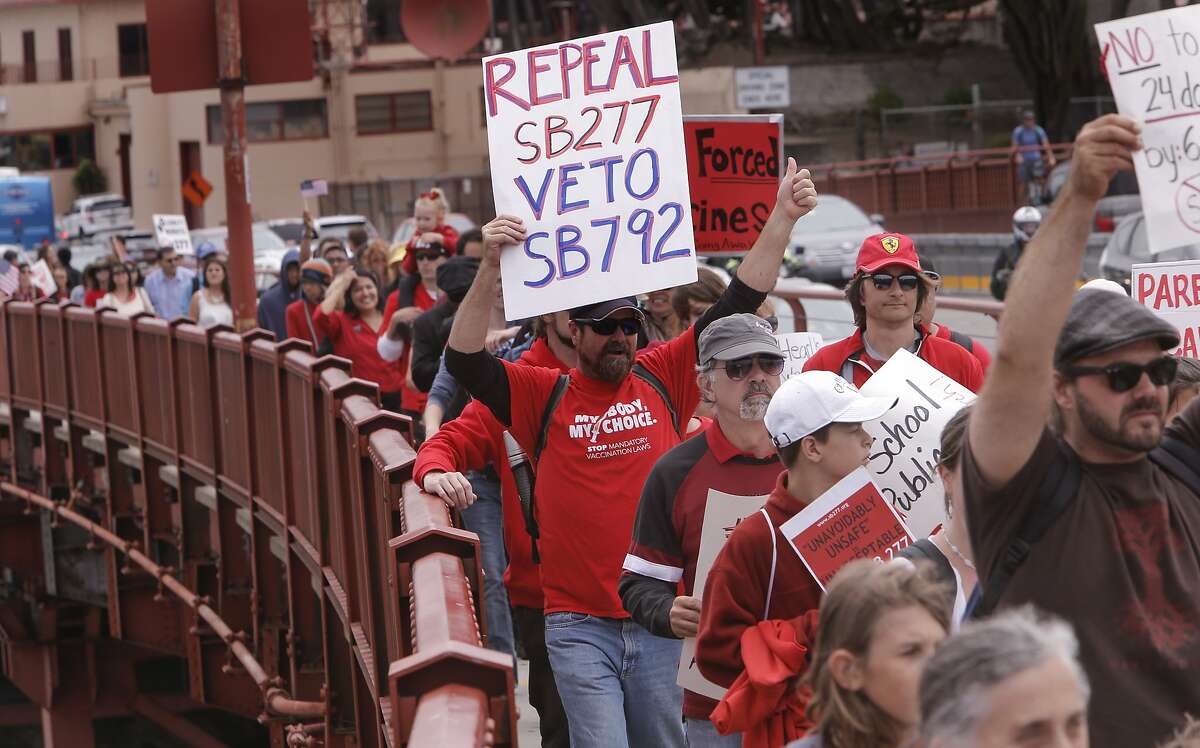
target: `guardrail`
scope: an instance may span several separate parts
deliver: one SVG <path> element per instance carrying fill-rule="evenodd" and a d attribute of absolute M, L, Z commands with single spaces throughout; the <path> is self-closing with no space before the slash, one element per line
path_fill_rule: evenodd
<path fill-rule="evenodd" d="M 300 340 L 276 342 L 263 330 L 242 333 L 143 316 L 128 318 L 73 306 L 9 301 L 0 306 L 0 564 L 9 575 L 0 609 L 0 670 L 40 709 L 46 745 L 75 745 L 100 701 L 146 706 L 136 678 L 104 677 L 130 691 L 61 696 L 80 650 L 90 672 L 134 667 L 142 678 L 186 670 L 179 709 L 208 705 L 266 722 L 274 745 L 436 746 L 516 745 L 511 659 L 483 648 L 482 576 L 477 537 L 453 526 L 444 503 L 419 491 L 410 479 L 414 459 L 408 419 L 379 409 L 376 385 L 352 377 L 348 360 L 314 356 Z M 76 643 L 102 639 L 103 630 L 119 654 L 109 659 Z M 170 727 L 159 707 L 136 710 Z"/>

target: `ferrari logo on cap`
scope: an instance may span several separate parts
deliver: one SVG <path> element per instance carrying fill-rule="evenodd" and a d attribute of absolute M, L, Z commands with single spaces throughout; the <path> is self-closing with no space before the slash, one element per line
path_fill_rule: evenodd
<path fill-rule="evenodd" d="M 890 254 L 894 254 L 898 251 L 900 243 L 897 237 L 891 236 L 884 236 L 881 240 L 881 245 L 886 252 Z"/>

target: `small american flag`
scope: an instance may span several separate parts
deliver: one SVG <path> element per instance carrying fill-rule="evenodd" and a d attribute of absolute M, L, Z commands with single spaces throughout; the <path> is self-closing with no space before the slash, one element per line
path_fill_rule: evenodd
<path fill-rule="evenodd" d="M 306 180 L 301 183 L 301 193 L 303 198 L 317 197 L 328 194 L 328 185 L 326 180 Z"/>
<path fill-rule="evenodd" d="M 10 296 L 19 288 L 19 272 L 16 266 L 0 258 L 0 293 Z"/>

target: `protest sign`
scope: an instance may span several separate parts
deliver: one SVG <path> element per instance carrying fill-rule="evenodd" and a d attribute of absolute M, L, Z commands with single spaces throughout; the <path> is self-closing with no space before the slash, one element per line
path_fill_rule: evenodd
<path fill-rule="evenodd" d="M 822 336 L 818 333 L 801 332 L 776 335 L 785 360 L 784 370 L 781 374 L 781 383 L 802 372 L 804 363 L 810 358 L 824 345 Z"/>
<path fill-rule="evenodd" d="M 899 398 L 897 405 L 881 418 L 863 425 L 874 440 L 869 468 L 874 481 L 890 505 L 918 537 L 925 537 L 944 521 L 944 489 L 936 470 L 940 455 L 940 436 L 945 425 L 960 408 L 974 401 L 975 394 L 907 350 L 901 349 L 861 387 L 862 395 Z"/>
<path fill-rule="evenodd" d="M 1142 198 L 1151 254 L 1200 241 L 1200 127 L 1200 74 L 1196 73 L 1200 55 L 1200 7 L 1184 7 L 1109 21 L 1095 26 L 1101 52 L 1102 65 L 1108 77 L 1119 113 L 1141 122 L 1143 148 L 1132 155 Z"/>
<path fill-rule="evenodd" d="M 496 211 L 522 218 L 527 238 L 521 245 L 505 247 L 501 257 L 505 316 L 517 319 L 693 282 L 697 278 L 683 136 L 677 65 L 672 23 L 665 22 L 484 58 L 483 63 L 485 110 Z"/>
<path fill-rule="evenodd" d="M 728 494 L 709 488 L 703 521 L 692 595 L 701 599 L 708 574 L 717 555 L 738 523 L 759 510 L 764 506 L 768 496 L 744 496 Z M 677 679 L 677 684 L 686 689 L 718 700 L 723 697 L 726 689 L 705 679 L 698 669 L 695 662 L 696 638 L 690 637 L 684 639 Z"/>
<path fill-rule="evenodd" d="M 53 278 L 53 274 L 46 260 L 43 259 L 33 264 L 30 269 L 32 277 L 33 284 L 48 296 L 52 296 L 57 290 L 57 284 Z"/>
<path fill-rule="evenodd" d="M 783 534 L 823 590 L 841 567 L 855 559 L 870 558 L 881 561 L 890 561 L 905 547 L 913 542 L 912 536 L 899 516 L 884 499 L 866 468 L 859 468 L 840 481 L 780 527 Z"/>
<path fill-rule="evenodd" d="M 1135 264 L 1132 268 L 1132 287 L 1133 299 L 1154 310 L 1158 316 L 1171 323 L 1180 331 L 1181 342 L 1171 355 L 1200 359 L 1200 260 L 1149 264 Z"/>
<path fill-rule="evenodd" d="M 316 197 L 322 196 L 328 194 L 328 185 L 327 180 L 305 180 L 301 182 L 300 190 L 303 198 Z"/>
<path fill-rule="evenodd" d="M 173 247 L 178 254 L 192 255 L 194 252 L 187 224 L 184 216 L 175 214 L 153 214 L 153 223 L 157 242 L 160 247 L 167 246 Z"/>
<path fill-rule="evenodd" d="M 696 249 L 698 253 L 714 255 L 745 253 L 750 250 L 766 222 L 774 205 L 781 175 L 783 136 L 782 114 L 765 115 L 710 115 L 685 117 L 683 125 L 688 167 L 688 175 Z"/>

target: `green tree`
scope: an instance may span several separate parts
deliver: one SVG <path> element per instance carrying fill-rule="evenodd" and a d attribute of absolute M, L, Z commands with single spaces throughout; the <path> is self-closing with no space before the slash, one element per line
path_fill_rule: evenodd
<path fill-rule="evenodd" d="M 107 188 L 107 177 L 91 159 L 82 159 L 73 178 L 73 184 L 77 193 L 81 196 L 105 192 Z"/>

